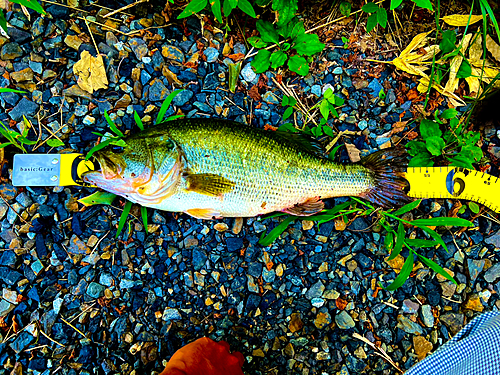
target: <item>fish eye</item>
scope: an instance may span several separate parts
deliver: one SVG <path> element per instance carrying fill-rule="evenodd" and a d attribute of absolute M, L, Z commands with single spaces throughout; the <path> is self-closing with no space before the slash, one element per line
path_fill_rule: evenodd
<path fill-rule="evenodd" d="M 113 145 L 112 147 L 112 151 L 115 153 L 120 154 L 118 153 L 123 153 L 124 151 L 124 147 L 116 145 Z"/>

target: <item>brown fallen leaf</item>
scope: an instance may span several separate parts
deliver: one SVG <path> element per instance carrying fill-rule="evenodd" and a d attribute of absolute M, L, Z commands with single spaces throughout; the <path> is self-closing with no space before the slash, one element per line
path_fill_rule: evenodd
<path fill-rule="evenodd" d="M 355 163 L 361 160 L 360 155 L 360 150 L 357 149 L 355 145 L 346 143 L 345 146 L 347 150 L 349 158 L 350 158 L 351 162 Z"/>
<path fill-rule="evenodd" d="M 486 47 L 493 57 L 493 58 L 499 62 L 500 62 L 500 46 L 492 39 L 490 35 L 487 35 L 486 38 Z"/>
<path fill-rule="evenodd" d="M 262 100 L 262 98 L 258 90 L 258 89 L 257 85 L 253 85 L 248 92 L 248 94 L 253 100 L 260 101 Z"/>
<path fill-rule="evenodd" d="M 93 57 L 88 51 L 82 51 L 80 60 L 74 64 L 73 69 L 74 74 L 78 76 L 77 84 L 80 88 L 92 94 L 95 91 L 102 88 L 106 90 L 108 83 L 102 55 L 98 55 L 97 57 Z"/>

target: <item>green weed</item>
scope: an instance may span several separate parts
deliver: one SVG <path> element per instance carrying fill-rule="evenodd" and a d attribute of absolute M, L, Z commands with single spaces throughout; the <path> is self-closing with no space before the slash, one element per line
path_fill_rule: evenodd
<path fill-rule="evenodd" d="M 309 66 L 308 62 L 304 56 L 311 56 L 322 51 L 325 47 L 325 44 L 321 43 L 317 35 L 306 33 L 303 22 L 299 22 L 295 17 L 286 24 L 282 26 L 274 25 L 268 21 L 258 20 L 255 26 L 261 35 L 249 38 L 248 41 L 253 47 L 260 49 L 251 64 L 256 73 L 262 73 L 266 71 L 271 67 L 275 69 L 282 66 L 286 63 L 290 70 L 300 75 L 304 76 L 309 73 Z M 274 52 L 264 49 L 270 45 L 275 45 L 278 49 Z M 295 50 L 296 54 L 289 56 L 288 52 Z"/>
<path fill-rule="evenodd" d="M 28 133 L 31 126 L 30 122 L 23 116 L 23 120 L 24 126 L 22 133 L 17 132 L 4 124 L 0 121 L 0 134 L 7 139 L 7 142 L 1 143 L 0 148 L 3 148 L 7 146 L 11 145 L 20 149 L 24 153 L 28 153 L 24 145 L 33 145 L 37 143 L 37 141 L 32 141 L 27 138 Z M 50 146 L 49 142 L 47 142 L 49 145 Z"/>

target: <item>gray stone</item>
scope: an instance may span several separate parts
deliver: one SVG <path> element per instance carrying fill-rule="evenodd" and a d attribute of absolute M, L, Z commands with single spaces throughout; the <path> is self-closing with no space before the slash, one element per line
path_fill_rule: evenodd
<path fill-rule="evenodd" d="M 129 40 L 129 45 L 139 61 L 141 61 L 143 57 L 147 56 L 148 54 L 148 50 L 147 45 L 143 39 L 141 38 L 133 38 Z"/>
<path fill-rule="evenodd" d="M 354 327 L 355 323 L 351 316 L 345 311 L 341 312 L 335 316 L 335 321 L 337 325 L 340 329 L 349 329 Z"/>
<path fill-rule="evenodd" d="M 162 318 L 165 321 L 176 320 L 180 320 L 183 318 L 178 310 L 178 309 L 173 308 L 169 308 L 167 307 L 164 311 Z"/>
<path fill-rule="evenodd" d="M 490 244 L 495 246 L 495 248 L 500 248 L 500 232 L 496 232 L 496 233 L 492 235 L 485 239 L 485 243 Z"/>
<path fill-rule="evenodd" d="M 401 329 L 407 333 L 416 334 L 423 334 L 423 331 L 420 325 L 412 321 L 408 318 L 402 315 L 398 315 L 397 319 L 398 321 L 397 325 L 396 327 Z"/>
<path fill-rule="evenodd" d="M 23 51 L 19 45 L 18 43 L 8 43 L 4 45 L 0 51 L 0 59 L 3 60 L 10 60 L 14 59 L 23 55 Z"/>
<path fill-rule="evenodd" d="M 445 324 L 446 327 L 451 331 L 452 335 L 454 335 L 463 327 L 464 323 L 464 316 L 465 315 L 451 312 L 440 316 L 440 321 Z"/>
<path fill-rule="evenodd" d="M 492 283 L 496 281 L 500 276 L 500 263 L 497 263 L 487 270 L 484 276 L 484 278 L 488 283 Z"/>
<path fill-rule="evenodd" d="M 19 103 L 9 112 L 9 115 L 13 121 L 19 121 L 22 119 L 23 115 L 27 117 L 29 117 L 34 116 L 39 107 L 37 104 L 23 97 Z"/>
<path fill-rule="evenodd" d="M 318 298 L 321 297 L 325 289 L 325 287 L 321 281 L 322 280 L 318 280 L 314 285 L 313 284 L 306 293 L 306 298 L 310 300 L 314 298 Z"/>
<path fill-rule="evenodd" d="M 219 52 L 216 48 L 212 47 L 208 47 L 204 52 L 204 54 L 207 59 L 207 63 L 211 63 L 216 62 L 219 56 Z"/>
<path fill-rule="evenodd" d="M 423 319 L 424 324 L 428 327 L 433 327 L 435 319 L 432 313 L 432 309 L 430 305 L 423 305 L 421 311 Z"/>

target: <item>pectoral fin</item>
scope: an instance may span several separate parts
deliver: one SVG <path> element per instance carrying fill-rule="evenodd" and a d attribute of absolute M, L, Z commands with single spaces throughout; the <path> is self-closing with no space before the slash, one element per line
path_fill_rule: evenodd
<path fill-rule="evenodd" d="M 215 218 L 221 218 L 221 214 L 218 212 L 212 209 L 191 209 L 184 212 L 198 219 L 209 220 L 211 220 Z"/>
<path fill-rule="evenodd" d="M 218 196 L 222 194 L 227 193 L 231 191 L 235 185 L 235 183 L 221 176 L 214 174 L 190 174 L 185 177 L 186 183 L 186 190 L 195 192 L 206 195 L 213 196 Z"/>
<path fill-rule="evenodd" d="M 310 216 L 316 214 L 324 209 L 324 205 L 323 201 L 321 201 L 319 197 L 310 198 L 303 202 L 295 205 L 282 211 L 292 215 L 299 216 Z"/>

